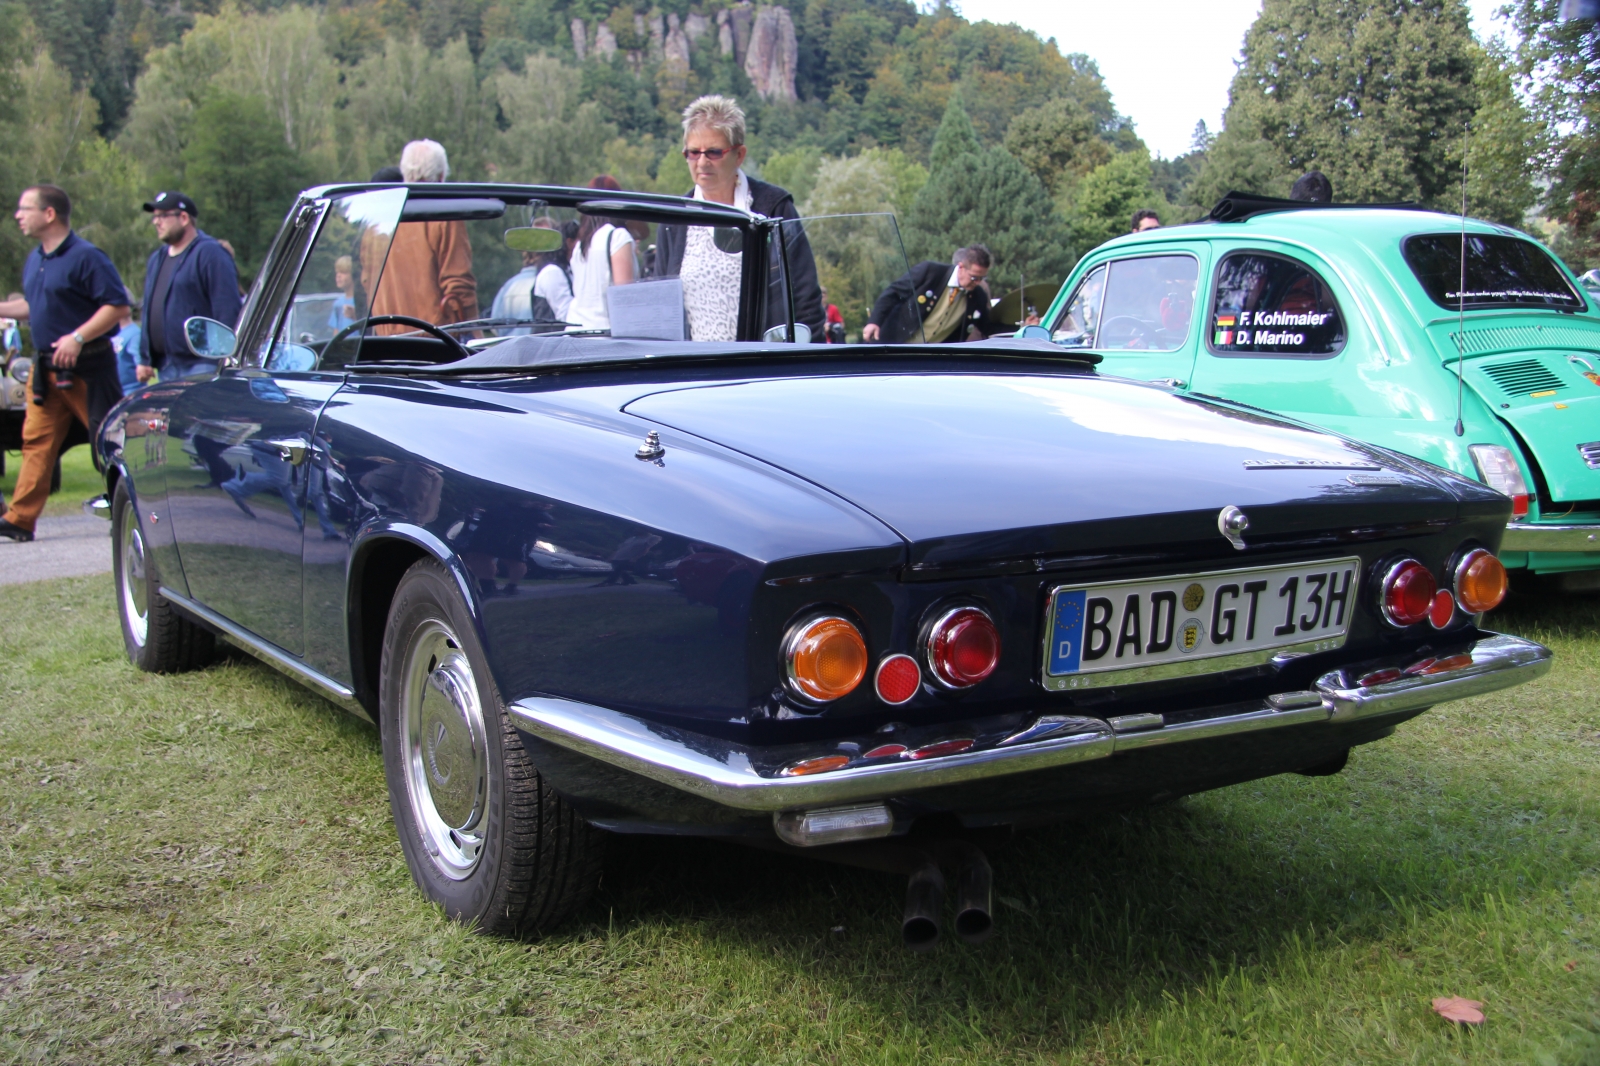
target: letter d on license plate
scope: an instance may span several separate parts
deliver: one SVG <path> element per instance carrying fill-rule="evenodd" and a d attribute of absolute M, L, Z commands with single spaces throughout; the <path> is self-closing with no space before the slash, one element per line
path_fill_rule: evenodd
<path fill-rule="evenodd" d="M 1045 627 L 1044 684 L 1048 689 L 1073 689 L 1217 672 L 1259 664 L 1281 653 L 1330 651 L 1343 645 L 1352 619 L 1361 578 L 1360 559 L 1346 558 L 1319 562 L 1224 571 L 1140 581 L 1059 587 L 1053 591 Z"/>

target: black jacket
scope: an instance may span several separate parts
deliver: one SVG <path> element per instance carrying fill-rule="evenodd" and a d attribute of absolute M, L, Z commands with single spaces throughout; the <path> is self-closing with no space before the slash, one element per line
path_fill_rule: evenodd
<path fill-rule="evenodd" d="M 189 359 L 190 355 L 185 339 L 184 323 L 191 316 L 210 317 L 231 328 L 235 325 L 241 306 L 236 266 L 233 258 L 222 245 L 203 231 L 197 231 L 196 236 L 175 263 L 164 307 L 164 337 L 153 339 L 150 327 L 153 295 L 162 260 L 169 253 L 165 244 L 151 252 L 147 265 L 144 295 L 139 363 L 151 366 L 157 346 L 166 355 Z"/>
<path fill-rule="evenodd" d="M 824 336 L 825 318 L 815 261 L 801 226 L 786 227 L 796 321 L 809 325 L 814 343 L 821 343 Z M 751 211 L 772 218 L 795 220 L 800 217 L 791 194 L 781 187 L 752 178 L 747 178 L 752 198 Z M 687 239 L 687 225 L 661 225 L 657 236 L 656 273 L 664 278 L 680 274 Z M 771 278 L 767 301 L 766 327 L 787 322 L 785 294 L 780 273 L 775 267 L 768 273 Z M 774 239 L 772 253 L 776 261 L 777 244 Z"/>
<path fill-rule="evenodd" d="M 868 321 L 880 327 L 883 342 L 902 343 L 915 340 L 918 328 L 945 294 L 954 266 L 949 263 L 922 261 L 880 293 Z M 985 337 L 1008 328 L 991 318 L 989 295 L 981 285 L 966 294 L 966 321 Z M 961 342 L 967 340 L 967 329 L 956 329 L 945 342 Z"/>

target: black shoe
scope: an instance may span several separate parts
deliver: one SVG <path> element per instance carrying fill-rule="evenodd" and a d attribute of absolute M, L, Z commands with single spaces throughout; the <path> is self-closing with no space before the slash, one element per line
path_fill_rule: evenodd
<path fill-rule="evenodd" d="M 0 518 L 0 538 L 4 538 L 19 542 L 30 542 L 34 540 L 34 533 L 28 530 Z"/>

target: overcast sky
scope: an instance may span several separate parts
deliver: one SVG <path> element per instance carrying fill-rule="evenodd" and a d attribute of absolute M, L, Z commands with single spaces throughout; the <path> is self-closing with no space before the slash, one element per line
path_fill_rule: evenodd
<path fill-rule="evenodd" d="M 1063 53 L 1084 52 L 1097 62 L 1120 112 L 1132 118 L 1138 132 L 1153 151 L 1169 158 L 1187 152 L 1196 123 L 1203 119 L 1213 132 L 1218 132 L 1244 34 L 1260 10 L 1260 0 L 1150 0 L 1128 5 L 1080 0 L 966 0 L 958 5 L 967 19 L 1019 24 L 1045 38 L 1054 37 Z M 1505 24 L 1489 16 L 1505 0 L 1469 0 L 1475 32 L 1482 38 L 1505 30 Z"/>

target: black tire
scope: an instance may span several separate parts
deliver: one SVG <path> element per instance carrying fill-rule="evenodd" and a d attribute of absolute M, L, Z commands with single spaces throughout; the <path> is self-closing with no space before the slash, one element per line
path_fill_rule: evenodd
<path fill-rule="evenodd" d="M 549 930 L 571 915 L 593 892 L 599 877 L 606 836 L 579 817 L 542 779 L 510 722 L 454 580 L 443 566 L 430 558 L 413 564 L 400 581 L 389 610 L 380 666 L 380 731 L 392 813 L 407 862 L 417 886 L 452 918 L 493 935 L 522 936 Z"/>
<path fill-rule="evenodd" d="M 212 660 L 216 651 L 214 634 L 182 615 L 159 593 L 160 577 L 155 562 L 146 549 L 126 483 L 119 481 L 112 498 L 112 531 L 114 587 L 120 623 L 129 660 L 139 669 L 148 672 L 180 672 L 200 668 Z"/>

